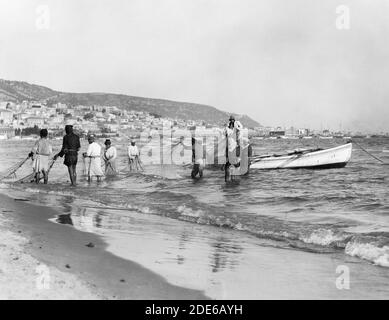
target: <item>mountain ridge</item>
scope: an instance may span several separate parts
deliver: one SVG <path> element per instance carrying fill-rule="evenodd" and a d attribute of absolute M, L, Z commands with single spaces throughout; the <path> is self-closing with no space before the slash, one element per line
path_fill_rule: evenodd
<path fill-rule="evenodd" d="M 230 113 L 220 110 L 215 107 L 208 105 L 189 102 L 181 102 L 173 100 L 133 96 L 122 94 L 98 92 L 80 93 L 74 93 L 58 91 L 52 89 L 44 86 L 33 84 L 23 81 L 16 81 L 0 79 L 0 100 L 16 102 L 29 101 L 44 101 L 49 104 L 61 103 L 65 103 L 71 106 L 80 105 L 95 105 L 116 106 L 125 110 L 144 111 L 166 117 L 188 120 L 202 120 L 211 123 L 220 125 L 227 122 Z M 246 115 L 233 114 L 247 127 L 256 127 L 261 125 L 257 122 Z"/>

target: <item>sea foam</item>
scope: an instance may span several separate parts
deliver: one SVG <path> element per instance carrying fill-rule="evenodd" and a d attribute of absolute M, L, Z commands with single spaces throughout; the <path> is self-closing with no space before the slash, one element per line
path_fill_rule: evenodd
<path fill-rule="evenodd" d="M 366 260 L 370 261 L 377 265 L 385 267 L 389 267 L 389 246 L 379 247 L 371 243 L 362 243 L 354 241 L 351 241 L 347 243 L 345 250 L 346 254 Z"/>

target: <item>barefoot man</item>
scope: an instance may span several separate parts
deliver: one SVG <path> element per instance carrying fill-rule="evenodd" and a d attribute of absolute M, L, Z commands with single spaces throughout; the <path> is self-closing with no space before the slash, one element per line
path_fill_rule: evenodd
<path fill-rule="evenodd" d="M 29 157 L 34 157 L 34 161 L 33 166 L 35 174 L 34 178 L 36 183 L 40 183 L 39 182 L 41 178 L 40 175 L 43 174 L 44 184 L 48 184 L 49 161 L 49 157 L 52 153 L 52 147 L 47 138 L 48 134 L 48 130 L 43 128 L 40 132 L 40 139 L 37 141 L 29 155 Z"/>
<path fill-rule="evenodd" d="M 130 171 L 138 170 L 139 152 L 139 151 L 136 145 L 135 146 L 135 141 L 131 141 L 131 143 L 128 147 L 128 153 L 129 161 Z"/>
<path fill-rule="evenodd" d="M 89 145 L 87 151 L 88 152 L 83 153 L 84 158 L 89 158 L 88 171 L 88 181 L 91 181 L 92 177 L 95 176 L 97 177 L 97 181 L 100 182 L 102 177 L 104 174 L 101 165 L 101 146 L 97 143 L 95 141 L 95 137 L 91 134 L 88 138 Z"/>
<path fill-rule="evenodd" d="M 105 143 L 105 148 L 103 156 L 103 158 L 105 166 L 105 175 L 108 176 L 112 176 L 117 175 L 116 161 L 117 155 L 117 151 L 115 147 L 111 145 L 111 141 L 110 139 L 106 139 Z"/>
<path fill-rule="evenodd" d="M 80 148 L 80 141 L 79 136 L 74 133 L 72 125 L 66 125 L 65 128 L 66 135 L 63 138 L 63 143 L 61 151 L 56 155 L 55 155 L 54 159 L 57 159 L 58 156 L 62 157 L 65 155 L 64 163 L 68 168 L 69 175 L 72 187 L 76 185 L 76 167 L 78 159 L 78 152 Z"/>

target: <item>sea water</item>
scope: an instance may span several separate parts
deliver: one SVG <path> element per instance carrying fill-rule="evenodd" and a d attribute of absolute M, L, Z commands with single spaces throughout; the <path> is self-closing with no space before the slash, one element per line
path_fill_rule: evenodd
<path fill-rule="evenodd" d="M 276 297 L 299 296 L 296 292 L 276 290 L 268 284 L 266 294 L 257 290 L 258 282 L 266 283 L 269 279 L 260 278 L 276 264 L 281 277 L 289 271 L 281 269 L 290 258 L 289 267 L 296 268 L 296 260 L 301 259 L 299 271 L 294 271 L 295 276 L 304 279 L 306 268 L 314 269 L 325 279 L 321 297 L 330 298 L 335 293 L 327 288 L 334 287 L 332 280 L 337 266 L 347 262 L 358 265 L 360 278 L 362 273 L 370 284 L 362 283 L 361 292 L 372 292 L 371 285 L 380 288 L 374 297 L 389 297 L 389 166 L 384 166 L 354 145 L 352 159 L 345 168 L 322 170 L 284 170 L 254 171 L 232 183 L 225 184 L 223 170 L 206 170 L 202 180 L 191 180 L 190 169 L 180 166 L 154 164 L 146 166 L 144 172 L 128 173 L 126 154 L 127 142 L 113 141 L 118 150 L 120 175 L 101 182 L 86 183 L 83 173 L 83 163 L 80 155 L 78 169 L 79 185 L 74 188 L 69 186 L 66 168 L 59 157 L 51 172 L 48 186 L 25 183 L 16 183 L 12 179 L 1 184 L 4 193 L 22 194 L 32 201 L 61 208 L 61 215 L 53 218 L 53 222 L 73 225 L 82 230 L 101 234 L 109 244 L 108 250 L 125 258 L 136 261 L 164 276 L 172 283 L 204 290 L 213 298 L 255 298 L 272 296 Z M 343 139 L 321 140 L 258 140 L 252 139 L 254 154 L 268 154 L 299 148 L 332 147 L 344 143 Z M 26 157 L 34 141 L 1 141 L 0 172 Z M 388 139 L 359 139 L 358 143 L 377 157 L 389 163 Z M 31 173 L 31 163 L 27 163 L 20 171 L 18 177 Z M 301 297 L 308 297 L 315 293 L 300 286 Z M 274 252 L 283 252 L 282 257 L 275 259 Z M 60 149 L 60 141 L 54 141 L 55 149 Z M 88 143 L 82 141 L 84 150 Z"/>

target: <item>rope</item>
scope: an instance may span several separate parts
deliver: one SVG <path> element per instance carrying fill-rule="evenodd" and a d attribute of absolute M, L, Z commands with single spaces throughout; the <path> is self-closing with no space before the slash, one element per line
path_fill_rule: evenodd
<path fill-rule="evenodd" d="M 53 158 L 48 170 L 47 174 L 49 174 L 49 173 L 57 159 L 58 158 Z"/>
<path fill-rule="evenodd" d="M 362 150 L 372 157 L 380 162 L 384 165 L 389 165 L 389 163 L 387 163 L 381 159 L 372 154 L 361 146 L 361 145 L 354 141 L 352 142 L 355 144 Z"/>
<path fill-rule="evenodd" d="M 136 155 L 136 159 L 139 166 L 142 172 L 143 170 L 144 172 L 144 169 L 141 161 L 139 157 L 137 156 Z"/>
<path fill-rule="evenodd" d="M 23 166 L 25 162 L 30 158 L 28 157 L 26 158 L 14 165 L 10 167 L 10 168 L 0 175 L 0 181 L 1 181 L 6 178 L 14 174 L 19 168 Z"/>
<path fill-rule="evenodd" d="M 119 170 L 115 170 L 112 165 L 112 164 L 109 160 L 105 160 L 104 158 L 104 165 L 103 163 L 104 168 L 104 172 L 107 176 L 107 171 L 108 167 L 111 168 L 112 172 L 112 175 L 115 175 L 120 174 Z"/>
<path fill-rule="evenodd" d="M 34 172 L 16 181 L 17 182 L 19 183 L 24 182 L 29 182 L 33 180 L 36 173 Z M 52 158 L 54 159 L 52 159 L 47 172 L 47 176 L 49 174 L 56 160 L 56 159 Z M 43 180 L 43 176 L 40 176 L 39 178 L 39 182 L 42 178 Z"/>

